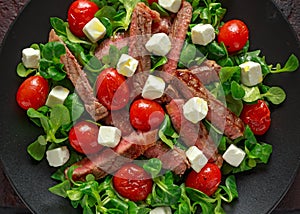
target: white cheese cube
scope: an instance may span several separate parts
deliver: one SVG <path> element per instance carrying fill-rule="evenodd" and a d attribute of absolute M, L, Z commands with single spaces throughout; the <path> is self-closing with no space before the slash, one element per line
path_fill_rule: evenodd
<path fill-rule="evenodd" d="M 238 66 L 241 68 L 241 81 L 244 85 L 249 86 L 253 86 L 258 84 L 262 82 L 263 78 L 261 66 L 259 63 L 251 61 L 248 61 Z"/>
<path fill-rule="evenodd" d="M 223 159 L 229 164 L 235 167 L 238 167 L 240 165 L 244 158 L 246 154 L 243 150 L 237 147 L 233 144 L 231 144 L 227 149 L 223 155 Z"/>
<path fill-rule="evenodd" d="M 98 18 L 95 17 L 92 19 L 84 26 L 83 31 L 84 33 L 91 42 L 96 43 L 96 42 L 104 37 L 106 33 L 106 29 L 105 27 Z"/>
<path fill-rule="evenodd" d="M 176 13 L 178 12 L 181 6 L 182 1 L 180 0 L 158 0 L 158 4 L 165 9 L 171 12 Z"/>
<path fill-rule="evenodd" d="M 191 167 L 198 173 L 200 172 L 203 167 L 207 164 L 208 160 L 201 150 L 199 150 L 196 146 L 192 146 L 186 151 L 186 155 L 188 159 L 191 164 Z"/>
<path fill-rule="evenodd" d="M 121 138 L 121 130 L 118 129 L 118 128 L 110 126 L 100 126 L 98 137 L 98 143 L 104 146 L 110 147 L 113 148 L 118 145 L 119 142 Z"/>
<path fill-rule="evenodd" d="M 37 68 L 39 67 L 40 55 L 40 50 L 38 50 L 31 48 L 26 48 L 22 50 L 22 61 L 25 67 L 28 68 Z"/>
<path fill-rule="evenodd" d="M 46 103 L 47 106 L 52 107 L 57 104 L 63 104 L 69 93 L 69 91 L 68 89 L 61 86 L 55 86 L 51 91 L 48 96 Z"/>
<path fill-rule="evenodd" d="M 157 207 L 153 209 L 148 213 L 151 214 L 172 214 L 171 208 L 169 207 Z"/>
<path fill-rule="evenodd" d="M 132 77 L 135 72 L 137 68 L 138 64 L 138 60 L 126 54 L 122 54 L 117 64 L 117 68 L 116 68 L 118 72 L 119 73 L 127 77 Z"/>
<path fill-rule="evenodd" d="M 208 112 L 208 107 L 207 103 L 204 99 L 197 97 L 193 97 L 186 102 L 183 107 L 183 113 L 185 118 L 195 124 L 205 118 Z"/>
<path fill-rule="evenodd" d="M 148 79 L 147 79 L 142 91 L 142 97 L 146 99 L 150 99 L 151 100 L 159 98 L 164 94 L 165 84 L 164 80 L 162 78 L 151 75 L 149 75 Z"/>
<path fill-rule="evenodd" d="M 212 25 L 210 24 L 198 24 L 191 29 L 191 34 L 192 42 L 195 44 L 197 44 L 205 46 L 211 42 L 215 39 L 215 31 Z"/>
<path fill-rule="evenodd" d="M 65 146 L 63 146 L 61 147 L 46 151 L 46 158 L 50 166 L 57 167 L 64 165 L 69 159 L 70 155 L 68 148 Z"/>
<path fill-rule="evenodd" d="M 148 51 L 158 56 L 164 56 L 168 54 L 168 53 L 171 49 L 171 42 L 167 34 L 163 33 L 156 33 L 158 34 L 153 34 L 152 36 L 146 44 L 145 46 Z"/>

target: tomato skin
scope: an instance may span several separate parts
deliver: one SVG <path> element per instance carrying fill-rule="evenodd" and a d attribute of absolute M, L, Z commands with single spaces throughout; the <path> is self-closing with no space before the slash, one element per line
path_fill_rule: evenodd
<path fill-rule="evenodd" d="M 49 85 L 47 80 L 41 76 L 32 76 L 28 78 L 19 86 L 16 96 L 16 100 L 19 106 L 25 110 L 27 110 L 31 108 L 37 109 L 45 105 L 48 95 L 49 89 Z"/>
<path fill-rule="evenodd" d="M 265 101 L 261 100 L 258 100 L 257 103 L 253 104 L 245 104 L 241 113 L 240 117 L 243 121 L 245 124 L 249 125 L 250 128 L 255 135 L 262 135 L 266 133 L 270 126 L 271 121 L 270 112 L 270 111 Z"/>
<path fill-rule="evenodd" d="M 153 4 L 154 2 L 157 3 L 158 3 L 158 0 L 148 0 L 149 5 Z"/>
<path fill-rule="evenodd" d="M 249 32 L 248 28 L 245 23 L 240 20 L 231 20 L 227 22 L 219 29 L 219 33 L 217 38 L 219 43 L 223 42 L 227 49 L 229 53 L 237 52 L 238 51 L 242 49 L 246 44 L 249 38 Z"/>
<path fill-rule="evenodd" d="M 97 95 L 98 100 L 107 108 L 110 110 L 118 110 L 126 106 L 129 100 L 129 88 L 127 83 L 125 82 L 126 80 L 124 76 L 118 73 L 116 69 L 112 68 L 108 68 L 104 70 L 98 75 L 96 83 Z"/>
<path fill-rule="evenodd" d="M 185 183 L 187 187 L 193 188 L 198 190 L 201 191 L 209 196 L 210 196 L 217 190 L 219 185 L 221 181 L 221 172 L 217 165 L 212 163 L 207 163 L 201 170 L 199 173 L 193 170 L 188 174 L 187 178 Z"/>
<path fill-rule="evenodd" d="M 84 37 L 85 35 L 82 30 L 85 25 L 93 18 L 95 14 L 99 9 L 97 5 L 95 3 L 88 0 L 77 0 L 72 3 L 69 8 L 68 13 L 68 19 L 69 27 L 71 31 L 75 36 L 80 37 Z"/>
<path fill-rule="evenodd" d="M 130 121 L 133 127 L 141 131 L 147 131 L 152 130 L 158 127 L 163 122 L 165 113 L 162 107 L 156 102 L 151 100 L 144 99 L 140 99 L 133 102 L 130 109 Z"/>
<path fill-rule="evenodd" d="M 126 164 L 119 169 L 115 174 L 112 180 L 113 181 L 113 185 L 116 190 L 120 195 L 129 199 L 135 202 L 145 200 L 149 194 L 152 190 L 153 182 L 148 173 L 142 168 L 132 163 L 128 163 L 130 164 Z"/>
<path fill-rule="evenodd" d="M 84 154 L 91 154 L 96 153 L 102 149 L 103 147 L 102 145 L 98 144 L 98 134 L 99 130 L 98 126 L 93 123 L 86 121 L 81 121 L 74 125 L 71 129 L 69 133 L 69 137 L 70 145 L 78 152 Z"/>

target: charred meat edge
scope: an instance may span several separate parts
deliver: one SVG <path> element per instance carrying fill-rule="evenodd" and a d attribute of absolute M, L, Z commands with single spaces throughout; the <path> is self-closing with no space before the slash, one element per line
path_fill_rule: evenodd
<path fill-rule="evenodd" d="M 87 78 L 85 73 L 77 61 L 75 57 L 70 51 L 64 43 L 55 32 L 53 29 L 50 32 L 49 37 L 49 41 L 56 41 L 60 42 L 65 45 L 66 50 L 66 54 L 62 56 L 61 57 L 61 62 L 64 64 L 67 75 L 73 84 L 77 92 L 84 103 L 85 107 L 87 111 L 94 120 L 97 121 L 107 116 L 108 115 L 108 111 L 97 99 L 94 95 L 93 89 L 92 88 Z"/>

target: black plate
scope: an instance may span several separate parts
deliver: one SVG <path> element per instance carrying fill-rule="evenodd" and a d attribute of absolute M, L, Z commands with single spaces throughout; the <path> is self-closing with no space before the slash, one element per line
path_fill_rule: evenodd
<path fill-rule="evenodd" d="M 51 194 L 47 189 L 56 183 L 49 178 L 54 169 L 49 167 L 45 161 L 38 163 L 32 161 L 26 151 L 26 146 L 38 136 L 38 132 L 26 117 L 26 113 L 16 106 L 15 95 L 21 80 L 16 74 L 15 69 L 21 58 L 21 50 L 33 43 L 46 43 L 50 26 L 48 17 L 57 16 L 65 19 L 68 6 L 72 1 L 68 0 L 32 0 L 18 18 L 9 32 L 3 45 L 0 60 L 1 76 L 0 93 L 1 113 L 0 128 L 1 132 L 0 153 L 6 172 L 19 195 L 33 212 L 46 214 L 75 213 L 80 212 L 71 207 L 69 201 Z M 225 206 L 228 213 L 258 214 L 269 213 L 275 207 L 286 192 L 291 184 L 299 166 L 300 142 L 300 111 L 298 107 L 300 103 L 300 70 L 298 72 L 286 74 L 275 75 L 267 79 L 269 84 L 282 86 L 286 91 L 288 96 L 286 101 L 272 112 L 272 124 L 270 130 L 263 140 L 273 145 L 274 149 L 269 165 L 261 165 L 254 170 L 237 176 L 239 195 L 239 199 L 229 206 Z M 299 56 L 299 44 L 292 29 L 279 11 L 270 0 L 263 1 L 259 0 L 224 0 L 224 5 L 229 9 L 226 19 L 237 18 L 245 21 L 250 29 L 251 49 L 261 49 L 263 54 L 266 55 L 268 63 L 284 62 L 292 52 Z"/>

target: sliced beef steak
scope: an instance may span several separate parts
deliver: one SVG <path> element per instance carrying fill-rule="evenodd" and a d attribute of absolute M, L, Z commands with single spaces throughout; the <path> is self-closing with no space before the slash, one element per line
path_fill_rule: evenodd
<path fill-rule="evenodd" d="M 196 75 L 201 82 L 205 85 L 206 85 L 213 82 L 219 81 L 219 75 L 221 68 L 222 67 L 215 62 L 216 61 L 210 60 L 205 60 L 202 64 L 198 66 L 194 66 L 188 69 L 192 72 L 192 73 Z"/>

